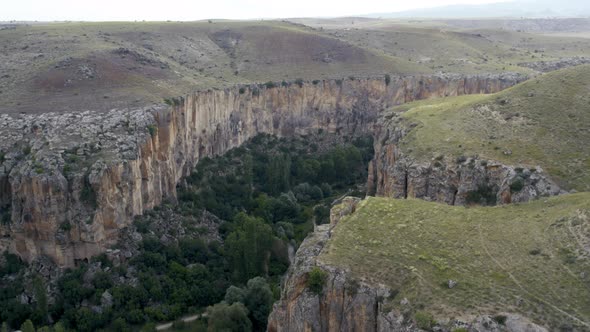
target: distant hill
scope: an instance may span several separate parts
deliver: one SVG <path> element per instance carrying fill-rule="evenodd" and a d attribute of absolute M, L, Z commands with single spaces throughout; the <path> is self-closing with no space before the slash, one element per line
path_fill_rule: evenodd
<path fill-rule="evenodd" d="M 389 13 L 375 13 L 364 16 L 369 17 L 394 18 L 470 18 L 478 17 L 480 18 L 503 17 L 524 17 L 528 18 L 549 17 L 586 17 L 590 16 L 590 1 L 584 0 L 566 0 L 562 1 L 548 0 L 542 0 L 538 1 L 530 0 L 518 0 L 513 1 L 479 5 L 454 5 Z"/>

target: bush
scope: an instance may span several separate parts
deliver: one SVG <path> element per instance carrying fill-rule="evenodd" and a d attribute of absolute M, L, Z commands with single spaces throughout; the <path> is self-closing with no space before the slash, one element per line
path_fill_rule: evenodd
<path fill-rule="evenodd" d="M 269 81 L 264 84 L 267 89 L 271 89 L 277 86 L 276 85 L 274 82 L 270 81 Z"/>
<path fill-rule="evenodd" d="M 523 178 L 519 176 L 515 177 L 517 178 L 514 178 L 510 185 L 510 188 L 512 192 L 517 192 L 521 191 L 524 187 L 525 183 Z"/>
<path fill-rule="evenodd" d="M 391 76 L 388 74 L 386 74 L 385 77 L 385 82 L 387 86 L 389 86 L 391 82 Z"/>
<path fill-rule="evenodd" d="M 242 303 L 235 303 L 229 306 L 226 302 L 222 302 L 207 308 L 208 324 L 208 331 L 224 331 L 247 332 L 252 331 L 252 324 L 248 316 L 248 311 Z"/>
<path fill-rule="evenodd" d="M 158 130 L 156 126 L 152 124 L 153 125 L 148 125 L 147 128 L 151 136 L 153 137 L 157 134 Z"/>
<path fill-rule="evenodd" d="M 417 326 L 421 329 L 430 331 L 432 328 L 436 323 L 432 315 L 426 312 L 421 311 L 417 311 L 415 315 L 415 319 Z"/>
<path fill-rule="evenodd" d="M 483 184 L 478 187 L 478 189 L 474 191 L 467 192 L 466 199 L 466 203 L 471 204 L 492 205 L 496 205 L 496 192 L 493 187 L 486 184 Z"/>
<path fill-rule="evenodd" d="M 31 146 L 29 145 L 25 145 L 27 146 L 24 146 L 22 151 L 24 155 L 29 155 L 31 152 Z"/>
<path fill-rule="evenodd" d="M 35 329 L 33 324 L 31 320 L 27 320 L 21 325 L 20 330 L 23 332 L 35 332 Z"/>
<path fill-rule="evenodd" d="M 312 83 L 314 85 L 316 85 L 320 83 L 320 80 L 313 80 Z"/>
<path fill-rule="evenodd" d="M 301 88 L 302 88 L 304 83 L 303 79 L 300 78 L 295 80 L 295 84 L 296 84 Z"/>
<path fill-rule="evenodd" d="M 505 325 L 507 318 L 507 316 L 503 315 L 497 315 L 493 317 L 493 320 L 497 323 L 501 325 Z"/>
<path fill-rule="evenodd" d="M 464 156 L 460 156 L 456 158 L 456 162 L 457 164 L 461 164 L 465 162 L 467 159 L 468 158 Z"/>
<path fill-rule="evenodd" d="M 71 230 L 72 228 L 71 224 L 67 221 L 63 222 L 62 222 L 59 227 L 61 231 L 67 232 Z"/>
<path fill-rule="evenodd" d="M 308 274 L 307 287 L 310 291 L 318 295 L 322 294 L 324 284 L 326 283 L 327 273 L 315 266 Z"/>
<path fill-rule="evenodd" d="M 239 90 L 239 94 L 244 94 L 245 92 L 245 88 L 244 87 L 240 87 Z"/>
<path fill-rule="evenodd" d="M 184 321 L 180 319 L 175 321 L 174 321 L 172 326 L 173 328 L 174 329 L 179 330 L 184 329 L 186 325 Z"/>

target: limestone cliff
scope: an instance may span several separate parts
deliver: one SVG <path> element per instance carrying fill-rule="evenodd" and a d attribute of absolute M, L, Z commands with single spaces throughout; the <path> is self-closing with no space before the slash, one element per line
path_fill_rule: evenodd
<path fill-rule="evenodd" d="M 133 217 L 161 203 L 163 199 L 175 200 L 177 182 L 188 174 L 201 158 L 223 153 L 262 132 L 281 136 L 306 133 L 311 130 L 323 129 L 334 133 L 353 134 L 370 132 L 381 111 L 391 106 L 419 99 L 468 94 L 496 92 L 524 80 L 523 76 L 504 74 L 481 76 L 448 75 L 393 77 L 388 83 L 381 79 L 355 79 L 286 84 L 274 87 L 256 86 L 239 86 L 230 89 L 202 91 L 171 102 L 177 106 L 155 106 L 142 109 L 95 112 L 0 115 L 0 220 L 0 249 L 8 248 L 29 262 L 42 255 L 48 256 L 61 266 L 73 266 L 76 260 L 87 259 L 115 243 L 120 230 L 129 224 Z"/>
<path fill-rule="evenodd" d="M 374 332 L 403 332 L 422 331 L 414 320 L 412 311 L 406 299 L 396 299 L 396 291 L 389 289 L 386 285 L 376 284 L 356 279 L 349 271 L 325 263 L 322 259 L 322 253 L 330 239 L 330 232 L 334 227 L 338 227 L 338 221 L 349 214 L 353 213 L 360 200 L 349 197 L 332 209 L 331 225 L 318 225 L 315 231 L 306 238 L 297 251 L 294 261 L 288 271 L 282 287 L 281 300 L 275 304 L 269 318 L 267 331 L 272 332 L 301 332 L 316 331 L 320 332 L 343 331 Z M 489 315 L 483 315 L 467 320 L 454 319 L 434 326 L 432 330 L 446 332 L 462 329 L 466 331 L 493 332 L 507 331 L 516 332 L 546 332 L 546 329 L 517 314 L 503 313 L 505 321 L 500 324 Z M 318 267 L 326 273 L 326 280 L 321 294 L 315 294 L 308 289 L 307 284 L 309 273 L 314 267 Z M 392 301 L 398 301 L 406 310 L 393 309 Z"/>
<path fill-rule="evenodd" d="M 415 126 L 402 119 L 398 113 L 390 112 L 382 115 L 376 124 L 374 134 L 375 156 L 369 167 L 368 192 L 372 195 L 400 198 L 417 198 L 455 205 L 464 205 L 468 203 L 499 204 L 506 204 L 514 202 L 525 202 L 538 197 L 557 195 L 564 192 L 544 172 L 540 166 L 530 169 L 516 165 L 505 165 L 493 160 L 482 159 L 476 156 L 450 160 L 448 157 L 441 156 L 428 161 L 417 160 L 400 147 L 400 142 Z"/>

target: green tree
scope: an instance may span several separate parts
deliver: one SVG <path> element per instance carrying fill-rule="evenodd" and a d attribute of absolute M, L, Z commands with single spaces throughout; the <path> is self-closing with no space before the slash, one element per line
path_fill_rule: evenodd
<path fill-rule="evenodd" d="M 266 191 L 272 195 L 276 195 L 282 192 L 288 191 L 290 187 L 289 184 L 290 180 L 291 168 L 291 158 L 287 155 L 281 155 L 272 157 L 267 165 L 266 176 Z"/>
<path fill-rule="evenodd" d="M 34 294 L 36 302 L 36 307 L 33 316 L 35 320 L 38 324 L 45 324 L 47 320 L 48 312 L 48 303 L 46 291 L 43 281 L 40 276 L 36 275 L 33 280 L 33 286 Z"/>
<path fill-rule="evenodd" d="M 244 289 L 231 285 L 226 291 L 225 298 L 224 296 L 224 301 L 230 305 L 237 302 L 245 303 L 246 293 Z"/>
<path fill-rule="evenodd" d="M 224 302 L 220 302 L 212 307 L 208 307 L 207 311 L 208 319 L 208 331 L 213 332 L 248 332 L 252 331 L 252 324 L 248 316 L 248 309 L 241 303 L 237 302 L 231 305 Z"/>
<path fill-rule="evenodd" d="M 31 320 L 29 319 L 28 319 L 21 325 L 20 330 L 23 332 L 35 332 L 35 328 Z"/>
<path fill-rule="evenodd" d="M 266 280 L 261 277 L 255 277 L 257 278 L 250 279 L 247 284 L 247 292 L 245 302 L 246 306 L 249 311 L 249 315 L 254 326 L 255 330 L 264 330 L 267 324 L 267 319 L 272 307 L 273 301 L 273 294 Z"/>
<path fill-rule="evenodd" d="M 54 332 L 65 332 L 65 329 L 62 323 L 63 322 L 57 322 L 53 327 Z"/>
<path fill-rule="evenodd" d="M 227 255 L 236 280 L 240 281 L 244 281 L 256 276 L 266 274 L 267 264 L 272 244 L 273 235 L 272 228 L 259 218 L 249 216 L 244 213 L 239 213 L 235 219 L 235 223 L 238 225 L 234 231 L 230 233 L 226 240 L 225 246 Z"/>

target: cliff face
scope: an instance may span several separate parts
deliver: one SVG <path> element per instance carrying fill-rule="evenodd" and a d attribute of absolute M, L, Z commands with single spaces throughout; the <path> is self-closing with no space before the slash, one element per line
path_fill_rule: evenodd
<path fill-rule="evenodd" d="M 470 203 L 497 204 L 506 204 L 514 202 L 525 202 L 538 197 L 557 195 L 564 192 L 544 172 L 538 165 L 533 170 L 511 165 L 504 165 L 495 161 L 473 157 L 451 160 L 442 156 L 429 161 L 417 160 L 400 148 L 400 142 L 413 128 L 412 123 L 405 123 L 396 112 L 381 115 L 374 129 L 375 155 L 369 166 L 368 191 L 371 195 L 399 198 L 419 198 L 454 205 L 464 205 Z"/>
<path fill-rule="evenodd" d="M 268 331 L 273 332 L 287 331 L 291 332 L 304 331 L 391 331 L 397 320 L 389 321 L 390 317 L 381 314 L 382 299 L 389 296 L 388 288 L 370 287 L 360 283 L 349 277 L 345 271 L 322 265 L 323 270 L 328 273 L 322 294 L 318 295 L 308 290 L 307 285 L 308 274 L 313 267 L 319 265 L 317 259 L 329 237 L 329 225 L 322 225 L 317 227 L 316 231 L 307 237 L 298 250 L 296 257 L 289 271 L 281 296 L 281 301 L 275 305 L 269 319 Z"/>
<path fill-rule="evenodd" d="M 371 131 L 380 111 L 390 106 L 419 99 L 468 94 L 496 92 L 520 82 L 523 77 L 513 75 L 491 76 L 476 76 L 443 75 L 424 77 L 393 77 L 388 85 L 381 79 L 364 79 L 296 84 L 272 88 L 246 87 L 193 93 L 174 107 L 155 106 L 151 108 L 131 110 L 113 110 L 109 112 L 53 113 L 14 116 L 5 114 L 0 116 L 0 220 L 0 249 L 9 249 L 28 261 L 45 254 L 61 266 L 72 266 L 76 260 L 87 259 L 115 243 L 120 230 L 128 225 L 136 215 L 161 203 L 163 199 L 175 200 L 177 182 L 188 174 L 201 158 L 223 153 L 260 133 L 268 133 L 281 136 L 304 133 L 321 128 L 330 132 L 346 134 L 366 133 Z"/>
<path fill-rule="evenodd" d="M 293 263 L 288 270 L 282 289 L 281 300 L 275 304 L 269 318 L 267 331 L 272 332 L 307 332 L 316 331 L 320 332 L 343 331 L 374 332 L 402 332 L 425 331 L 418 327 L 407 299 L 395 299 L 396 293 L 385 285 L 369 283 L 354 277 L 349 271 L 325 263 L 322 259 L 322 253 L 330 239 L 331 230 L 338 225 L 339 220 L 354 212 L 360 199 L 348 197 L 342 203 L 331 210 L 331 224 L 317 226 L 314 232 L 307 237 L 298 249 Z M 472 317 L 468 320 L 454 319 L 432 327 L 434 331 L 449 332 L 461 328 L 467 331 L 494 332 L 506 331 L 517 332 L 546 332 L 546 329 L 517 314 L 503 313 L 505 321 L 500 324 L 489 315 Z M 314 293 L 307 288 L 309 273 L 315 266 L 327 273 L 321 294 Z M 403 309 L 394 309 L 393 301 L 398 302 Z"/>

